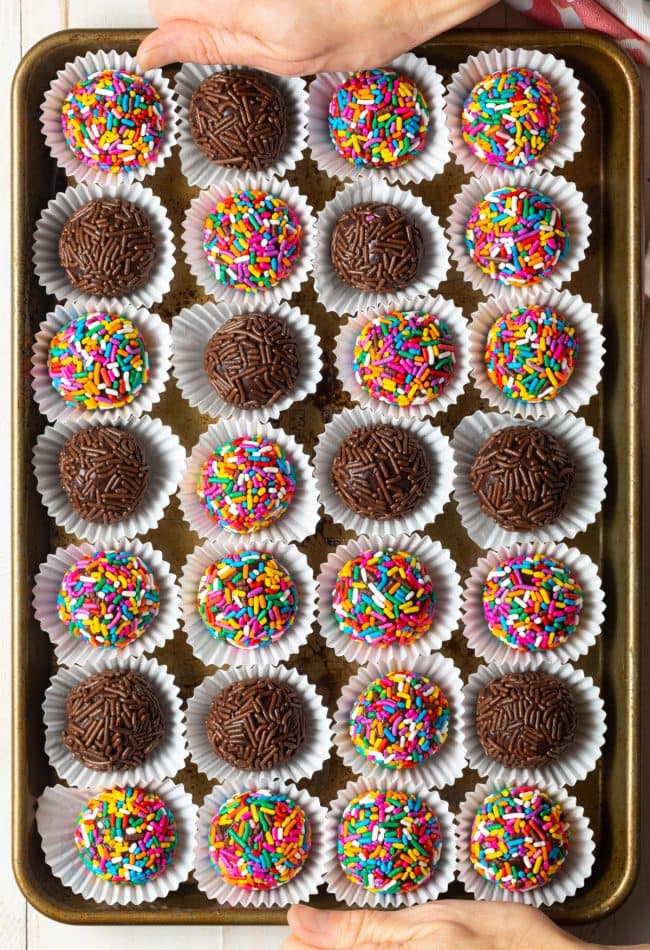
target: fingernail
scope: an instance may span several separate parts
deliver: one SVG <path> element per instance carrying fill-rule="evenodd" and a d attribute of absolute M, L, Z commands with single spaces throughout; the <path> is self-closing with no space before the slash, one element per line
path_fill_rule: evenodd
<path fill-rule="evenodd" d="M 321 910 L 305 905 L 296 905 L 292 911 L 292 923 L 306 930 L 317 933 L 326 931 L 328 926 L 331 915 L 329 911 Z"/>

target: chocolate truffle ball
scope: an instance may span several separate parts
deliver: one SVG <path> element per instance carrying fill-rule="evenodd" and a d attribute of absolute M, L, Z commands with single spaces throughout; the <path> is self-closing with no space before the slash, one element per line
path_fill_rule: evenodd
<path fill-rule="evenodd" d="M 566 450 L 552 434 L 533 425 L 502 427 L 488 437 L 478 452 L 470 470 L 470 481 L 483 512 L 505 529 L 516 531 L 527 530 L 552 523 L 560 516 L 568 501 L 575 479 L 575 466 Z"/>
<path fill-rule="evenodd" d="M 256 409 L 270 405 L 293 389 L 300 370 L 300 360 L 297 342 L 291 330 L 284 321 L 270 314 L 251 313 L 234 316 L 224 323 L 209 340 L 204 353 L 204 367 L 210 383 L 222 400 L 240 409 Z"/>
<path fill-rule="evenodd" d="M 290 683 L 261 677 L 234 682 L 217 694 L 210 707 L 205 724 L 209 742 L 217 756 L 237 768 L 254 771 L 273 768 L 287 762 L 303 744 L 306 734 L 306 720 L 304 706 L 296 689 Z"/>
<path fill-rule="evenodd" d="M 334 269 L 342 281 L 359 290 L 370 292 L 384 292 L 405 289 L 415 279 L 421 263 L 423 251 L 422 235 L 416 225 L 398 206 L 375 202 L 365 202 L 350 208 L 340 216 L 334 227 L 331 239 L 331 258 Z"/>
<path fill-rule="evenodd" d="M 275 84 L 260 73 L 248 70 L 231 69 L 211 75 L 200 84 L 192 97 L 189 108 L 189 119 L 192 138 L 200 150 L 215 164 L 231 168 L 260 171 L 274 163 L 283 149 L 287 133 L 287 107 L 283 94 Z"/>
<path fill-rule="evenodd" d="M 560 756 L 573 742 L 577 725 L 577 715 L 571 690 L 562 680 L 543 671 L 512 672 L 494 679 L 480 690 L 476 706 L 476 728 L 478 737 L 486 755 L 507 768 L 533 768 L 547 764 Z"/>
<path fill-rule="evenodd" d="M 60 262 L 72 286 L 84 293 L 102 297 L 118 297 L 138 289 L 149 279 L 156 260 L 156 243 L 149 218 L 145 212 L 135 204 L 118 198 L 103 198 L 92 200 L 80 207 L 63 226 L 59 241 L 59 254 Z"/>
<path fill-rule="evenodd" d="M 67 699 L 65 727 L 62 735 L 64 744 L 73 757 L 89 768 L 102 772 L 130 769 L 140 765 L 158 745 L 164 733 L 164 720 L 159 700 L 148 678 L 131 670 L 110 669 L 95 673 L 71 688 Z"/>
<path fill-rule="evenodd" d="M 422 500 L 429 486 L 431 473 L 427 453 L 419 440 L 400 427 L 387 424 L 374 424 L 355 429 L 346 436 L 336 453 L 332 467 L 332 481 L 335 491 L 347 507 L 357 514 L 380 520 L 403 517 L 415 509 Z"/>
<path fill-rule="evenodd" d="M 110 426 L 96 426 L 78 431 L 64 443 L 59 456 L 59 468 L 61 483 L 74 511 L 88 522 L 106 524 L 115 524 L 134 512 L 140 504 L 147 489 L 149 469 L 143 449 L 134 436 L 126 430 Z"/>

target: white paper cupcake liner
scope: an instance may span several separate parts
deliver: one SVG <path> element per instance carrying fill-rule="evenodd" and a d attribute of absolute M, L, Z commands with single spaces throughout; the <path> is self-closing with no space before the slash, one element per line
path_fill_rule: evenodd
<path fill-rule="evenodd" d="M 351 74 L 343 72 L 319 73 L 309 87 L 308 131 L 308 143 L 314 160 L 321 171 L 340 179 L 353 179 L 362 178 L 385 179 L 391 183 L 409 184 L 429 180 L 441 172 L 449 159 L 450 151 L 449 139 L 443 116 L 444 88 L 442 78 L 437 69 L 424 58 L 406 52 L 388 64 L 388 68 L 406 76 L 414 82 L 426 100 L 429 113 L 429 122 L 424 148 L 405 164 L 397 167 L 379 167 L 357 166 L 343 158 L 334 147 L 329 134 L 328 113 L 330 102 L 336 90 Z"/>
<path fill-rule="evenodd" d="M 504 529 L 481 511 L 478 499 L 471 486 L 469 473 L 477 453 L 488 437 L 496 430 L 510 426 L 531 425 L 526 421 L 501 413 L 477 411 L 463 419 L 456 428 L 452 443 L 455 464 L 454 495 L 462 522 L 471 539 L 482 548 L 494 548 L 534 539 L 540 542 L 557 541 L 574 537 L 595 521 L 604 500 L 607 480 L 603 452 L 592 428 L 581 418 L 568 413 L 563 417 L 554 417 L 537 420 L 535 426 L 547 431 L 566 447 L 575 466 L 575 481 L 565 508 L 555 522 L 525 531 L 512 531 Z"/>
<path fill-rule="evenodd" d="M 202 537 L 218 542 L 235 537 L 239 539 L 240 548 L 260 546 L 274 540 L 287 542 L 301 541 L 314 532 L 319 520 L 317 495 L 312 469 L 303 449 L 293 438 L 282 430 L 260 422 L 246 424 L 233 419 L 219 422 L 210 426 L 192 450 L 180 483 L 179 495 L 180 505 L 187 523 Z M 284 450 L 292 463 L 296 474 L 296 489 L 290 504 L 281 517 L 266 528 L 249 534 L 235 535 L 210 518 L 200 503 L 196 490 L 197 478 L 205 462 L 217 446 L 240 436 L 260 436 L 276 443 Z"/>
<path fill-rule="evenodd" d="M 604 593 L 596 564 L 584 553 L 563 543 L 534 541 L 490 551 L 472 567 L 463 592 L 463 621 L 464 635 L 472 651 L 488 663 L 496 663 L 512 670 L 534 669 L 549 663 L 563 664 L 577 661 L 589 651 L 600 634 L 605 612 Z M 505 559 L 533 554 L 541 554 L 555 559 L 565 564 L 582 588 L 583 604 L 577 628 L 569 638 L 552 650 L 533 652 L 516 650 L 492 634 L 485 619 L 482 603 L 482 591 L 489 572 Z"/>
<path fill-rule="evenodd" d="M 408 417 L 423 419 L 436 416 L 455 404 L 465 390 L 469 380 L 468 324 L 461 311 L 452 301 L 440 296 L 428 296 L 412 304 L 368 310 L 354 315 L 341 327 L 337 336 L 334 351 L 336 370 L 344 388 L 362 409 L 375 409 L 397 419 Z M 359 383 L 354 372 L 354 351 L 358 335 L 365 326 L 377 317 L 390 312 L 392 310 L 411 311 L 415 310 L 430 313 L 446 324 L 450 331 L 455 349 L 455 363 L 453 374 L 440 394 L 428 403 L 403 407 L 374 398 Z"/>
<path fill-rule="evenodd" d="M 158 419 L 146 416 L 127 420 L 123 428 L 133 435 L 142 447 L 149 467 L 148 484 L 143 498 L 137 510 L 117 523 L 106 525 L 87 521 L 74 511 L 61 485 L 59 470 L 59 456 L 64 443 L 77 432 L 91 427 L 93 423 L 58 423 L 54 426 L 48 426 L 38 438 L 33 453 L 33 461 L 38 491 L 50 517 L 68 533 L 100 545 L 108 545 L 123 538 L 132 538 L 153 529 L 159 522 L 172 494 L 178 485 L 185 461 L 185 452 L 177 436 Z"/>
<path fill-rule="evenodd" d="M 190 270 L 203 290 L 215 299 L 237 307 L 242 300 L 252 296 L 259 306 L 276 305 L 290 298 L 307 278 L 313 266 L 314 244 L 314 218 L 306 199 L 297 188 L 284 181 L 258 174 L 242 175 L 234 182 L 223 182 L 199 193 L 192 201 L 184 219 L 182 237 L 183 251 Z M 247 292 L 226 286 L 218 281 L 209 265 L 203 246 L 203 232 L 205 219 L 219 200 L 240 189 L 248 189 L 265 191 L 285 202 L 297 215 L 303 230 L 300 255 L 291 273 L 273 287 L 254 292 Z"/>
<path fill-rule="evenodd" d="M 510 398 L 494 385 L 487 373 L 484 360 L 485 345 L 489 331 L 498 318 L 509 311 L 500 298 L 492 298 L 480 303 L 469 325 L 470 372 L 481 395 L 494 408 L 506 413 L 535 420 L 575 412 L 588 403 L 596 393 L 600 382 L 605 352 L 604 336 L 599 319 L 587 302 L 566 290 L 548 292 L 539 287 L 531 287 L 519 305 L 550 307 L 576 331 L 578 347 L 574 371 L 565 385 L 553 399 L 536 403 Z"/>
<path fill-rule="evenodd" d="M 37 803 L 36 822 L 41 839 L 46 862 L 55 876 L 68 888 L 85 899 L 114 906 L 136 905 L 164 898 L 187 880 L 192 866 L 196 832 L 197 810 L 190 795 L 180 786 L 167 779 L 161 782 L 151 781 L 146 784 L 146 790 L 159 796 L 175 817 L 178 841 L 173 859 L 162 874 L 156 879 L 145 884 L 132 886 L 112 884 L 90 873 L 79 859 L 74 840 L 74 828 L 79 815 L 87 802 L 97 795 L 98 788 L 68 788 L 58 785 L 46 788 Z"/>
<path fill-rule="evenodd" d="M 375 781 L 362 778 L 348 783 L 329 805 L 326 828 L 326 845 L 327 861 L 325 871 L 325 879 L 329 892 L 345 905 L 385 909 L 415 905 L 435 900 L 447 891 L 455 876 L 456 860 L 456 849 L 453 817 L 446 802 L 434 790 L 417 794 L 434 812 L 439 822 L 442 844 L 439 862 L 432 875 L 416 889 L 405 893 L 372 893 L 346 877 L 340 865 L 337 853 L 337 843 L 339 823 L 346 806 L 358 795 L 374 790 L 387 791 L 395 789 L 394 784 L 386 779 Z"/>
<path fill-rule="evenodd" d="M 478 900 L 493 900 L 509 903 L 528 904 L 537 907 L 561 903 L 567 898 L 573 896 L 590 876 L 594 861 L 594 847 L 593 832 L 583 809 L 573 796 L 569 796 L 566 789 L 552 785 L 539 784 L 535 786 L 548 795 L 552 801 L 560 804 L 570 827 L 569 851 L 565 860 L 555 876 L 544 886 L 527 891 L 517 892 L 504 890 L 484 878 L 476 872 L 469 858 L 469 846 L 473 821 L 478 809 L 487 796 L 499 792 L 505 785 L 491 782 L 476 786 L 466 797 L 461 805 L 457 820 L 458 876 L 468 893 Z"/>
<path fill-rule="evenodd" d="M 176 581 L 161 553 L 148 542 L 123 539 L 110 546 L 110 550 L 125 552 L 141 558 L 151 570 L 158 585 L 160 598 L 158 614 L 142 635 L 119 650 L 93 646 L 74 637 L 58 617 L 56 605 L 57 597 L 64 574 L 80 559 L 96 552 L 99 548 L 89 543 L 57 548 L 40 566 L 34 582 L 33 605 L 36 619 L 53 644 L 58 663 L 67 666 L 77 665 L 87 672 L 104 669 L 115 664 L 117 656 L 131 659 L 151 652 L 172 637 L 177 626 L 180 613 L 180 594 Z"/>
<path fill-rule="evenodd" d="M 317 582 L 318 597 L 317 612 L 321 633 L 327 644 L 337 655 L 362 666 L 372 662 L 389 662 L 394 669 L 409 668 L 418 656 L 427 656 L 439 650 L 444 642 L 448 641 L 458 626 L 461 608 L 460 579 L 450 553 L 437 541 L 415 535 L 382 535 L 369 536 L 363 535 L 338 546 L 322 565 Z M 419 638 L 407 645 L 403 644 L 381 647 L 355 640 L 341 631 L 332 607 L 332 596 L 338 573 L 347 561 L 370 549 L 382 550 L 386 548 L 404 551 L 421 562 L 431 581 L 436 598 L 435 611 L 430 629 Z"/>
<path fill-rule="evenodd" d="M 58 305 L 41 324 L 32 349 L 32 387 L 36 403 L 49 422 L 89 422 L 97 420 L 111 424 L 150 412 L 154 404 L 158 402 L 168 379 L 171 359 L 171 335 L 168 327 L 157 314 L 128 306 L 120 308 L 118 315 L 131 321 L 142 336 L 149 362 L 149 375 L 147 381 L 133 401 L 119 408 L 88 410 L 78 408 L 73 404 L 66 403 L 54 388 L 47 366 L 50 345 L 54 335 L 72 320 L 88 312 L 88 308 L 80 307 L 73 303 L 69 303 L 65 306 Z"/>
<path fill-rule="evenodd" d="M 257 300 L 256 294 L 248 296 L 235 304 L 198 304 L 184 309 L 174 318 L 172 326 L 172 342 L 174 374 L 183 395 L 192 406 L 215 418 L 227 419 L 233 417 L 243 423 L 259 421 L 264 422 L 276 417 L 285 409 L 315 391 L 322 373 L 322 358 L 319 337 L 307 315 L 285 303 L 265 309 Z M 204 368 L 204 350 L 211 337 L 233 316 L 251 312 L 267 312 L 285 321 L 297 342 L 300 361 L 300 371 L 294 387 L 288 394 L 279 397 L 273 404 L 257 409 L 240 409 L 222 400 L 209 381 Z"/>
<path fill-rule="evenodd" d="M 250 783 L 260 787 L 276 780 L 296 783 L 305 778 L 311 778 L 329 757 L 332 742 L 330 721 L 322 699 L 307 678 L 294 669 L 262 663 L 218 672 L 213 676 L 205 679 L 195 690 L 187 705 L 187 731 L 190 756 L 199 770 L 212 780 L 220 782 L 228 781 L 246 787 Z M 205 723 L 211 705 L 216 696 L 233 683 L 257 677 L 266 678 L 288 684 L 295 688 L 303 701 L 306 723 L 306 732 L 303 744 L 286 763 L 263 770 L 242 770 L 232 765 L 216 754 L 208 739 Z"/>
<path fill-rule="evenodd" d="M 324 859 L 325 835 L 325 810 L 316 799 L 305 791 L 275 780 L 264 784 L 244 782 L 239 783 L 225 782 L 216 788 L 207 796 L 199 810 L 198 831 L 194 870 L 194 874 L 199 889 L 210 899 L 226 905 L 252 908 L 285 906 L 308 901 L 322 883 Z M 288 796 L 303 810 L 311 826 L 311 850 L 303 867 L 293 879 L 276 888 L 268 890 L 247 890 L 228 884 L 215 870 L 210 860 L 208 844 L 209 829 L 213 817 L 227 800 L 239 792 L 257 790 L 267 790 Z"/>
<path fill-rule="evenodd" d="M 556 140 L 545 148 L 538 159 L 522 170 L 527 171 L 548 171 L 562 167 L 573 159 L 581 147 L 583 138 L 584 104 L 581 89 L 573 71 L 565 61 L 550 54 L 536 50 L 507 49 L 480 51 L 477 55 L 469 57 L 452 76 L 445 95 L 445 114 L 454 156 L 468 174 L 475 175 L 484 175 L 487 181 L 499 168 L 483 162 L 469 149 L 462 136 L 462 114 L 465 100 L 475 85 L 491 73 L 515 67 L 536 70 L 548 80 L 557 96 L 560 108 L 560 129 Z"/>
<path fill-rule="evenodd" d="M 558 289 L 579 267 L 586 255 L 591 231 L 591 218 L 582 193 L 578 191 L 574 183 L 559 175 L 526 171 L 509 172 L 499 169 L 489 177 L 474 177 L 464 184 L 453 200 L 446 230 L 452 257 L 460 274 L 477 290 L 485 295 L 498 297 L 509 306 L 514 307 L 526 300 L 531 287 L 538 286 L 546 290 Z M 476 204 L 492 191 L 505 186 L 525 187 L 536 189 L 551 200 L 562 211 L 569 235 L 569 247 L 565 257 L 557 265 L 551 274 L 536 284 L 524 286 L 516 286 L 504 284 L 480 270 L 471 258 L 465 243 L 465 231 L 467 222 Z"/>
<path fill-rule="evenodd" d="M 476 705 L 480 691 L 494 679 L 513 672 L 507 664 L 494 663 L 481 667 L 471 675 L 463 689 L 462 720 L 466 752 L 470 767 L 493 783 L 512 786 L 527 784 L 540 785 L 571 786 L 584 779 L 595 767 L 601 755 L 605 739 L 606 721 L 603 701 L 598 686 L 582 670 L 556 662 L 546 666 L 544 671 L 560 679 L 571 691 L 575 706 L 577 721 L 576 733 L 570 746 L 556 759 L 542 766 L 513 768 L 504 766 L 486 754 L 478 738 L 476 727 Z"/>
<path fill-rule="evenodd" d="M 70 689 L 87 679 L 91 672 L 87 669 L 76 666 L 69 669 L 60 668 L 52 678 L 43 702 L 43 716 L 45 727 L 45 751 L 50 763 L 61 779 L 73 786 L 84 788 L 97 786 L 132 785 L 145 785 L 149 782 L 175 776 L 184 765 L 186 756 L 185 731 L 179 689 L 166 666 L 157 664 L 156 660 L 118 654 L 108 668 L 132 671 L 143 675 L 151 684 L 159 701 L 163 715 L 164 733 L 159 743 L 140 766 L 108 772 L 95 770 L 86 766 L 70 753 L 63 742 L 62 735 L 66 722 L 66 708 Z"/>
<path fill-rule="evenodd" d="M 170 156 L 178 135 L 178 122 L 177 109 L 168 80 L 163 75 L 161 69 L 150 69 L 143 72 L 139 67 L 135 58 L 125 52 L 99 50 L 78 57 L 57 72 L 57 78 L 51 83 L 41 108 L 41 124 L 46 144 L 53 156 L 69 177 L 74 177 L 77 182 L 102 185 L 117 180 L 128 184 L 154 174 Z M 116 69 L 140 75 L 155 88 L 161 98 L 164 114 L 164 129 L 159 151 L 154 159 L 129 171 L 108 172 L 85 164 L 76 157 L 64 138 L 61 125 L 61 113 L 64 100 L 76 83 L 96 73 L 108 69 Z"/>
<path fill-rule="evenodd" d="M 341 692 L 334 718 L 334 743 L 337 753 L 347 767 L 371 783 L 381 782 L 385 778 L 393 788 L 403 791 L 445 787 L 452 784 L 462 776 L 466 763 L 462 715 L 462 680 L 459 671 L 448 657 L 437 654 L 432 656 L 414 659 L 407 664 L 396 664 L 384 659 L 371 663 L 352 676 Z M 448 736 L 441 748 L 427 759 L 411 768 L 395 769 L 387 768 L 363 756 L 352 742 L 349 731 L 351 712 L 361 693 L 375 680 L 392 672 L 408 672 L 420 674 L 439 686 L 448 701 L 450 712 Z"/>
<path fill-rule="evenodd" d="M 264 178 L 281 177 L 301 160 L 306 143 L 307 93 L 305 81 L 299 77 L 278 76 L 254 70 L 247 66 L 219 65 L 203 65 L 186 62 L 174 78 L 174 89 L 180 108 L 180 150 L 181 168 L 190 185 L 207 188 L 213 185 L 236 183 L 242 174 L 241 170 L 218 165 L 211 161 L 198 147 L 192 137 L 189 120 L 189 109 L 192 96 L 203 81 L 213 74 L 234 69 L 248 71 L 261 76 L 281 92 L 287 107 L 287 132 L 285 145 L 275 162 L 260 172 Z"/>
<path fill-rule="evenodd" d="M 439 429 L 414 417 L 397 419 L 380 412 L 357 408 L 343 410 L 327 424 L 317 443 L 314 456 L 314 466 L 319 497 L 325 513 L 330 515 L 334 522 L 357 534 L 370 534 L 380 532 L 388 534 L 412 533 L 423 529 L 440 515 L 448 501 L 453 469 L 453 459 L 449 442 Z M 379 520 L 359 515 L 347 507 L 334 490 L 331 475 L 333 460 L 343 440 L 355 429 L 374 424 L 388 424 L 407 431 L 420 441 L 426 451 L 430 464 L 431 477 L 426 495 L 416 508 L 404 516 Z"/>
<path fill-rule="evenodd" d="M 149 189 L 136 182 L 130 184 L 117 181 L 102 186 L 95 184 L 80 184 L 57 194 L 43 211 L 36 225 L 33 250 L 34 269 L 39 282 L 46 292 L 60 301 L 67 299 L 86 309 L 109 310 L 121 309 L 129 304 L 147 309 L 161 302 L 170 288 L 175 264 L 173 234 L 169 217 L 159 198 Z M 149 279 L 138 288 L 120 297 L 96 297 L 85 293 L 72 286 L 60 262 L 58 246 L 61 233 L 68 220 L 77 210 L 90 201 L 98 198 L 117 198 L 134 204 L 147 215 L 156 242 L 156 258 Z"/>
<path fill-rule="evenodd" d="M 449 252 L 443 229 L 435 215 L 421 200 L 410 192 L 390 185 L 383 178 L 360 180 L 347 185 L 332 198 L 318 215 L 316 222 L 316 249 L 314 267 L 314 282 L 319 299 L 327 309 L 341 315 L 371 308 L 402 306 L 416 310 L 415 301 L 435 290 L 445 278 L 449 267 Z M 423 243 L 422 258 L 418 273 L 410 286 L 391 292 L 370 292 L 358 290 L 341 280 L 334 268 L 331 258 L 331 241 L 333 229 L 341 215 L 352 207 L 365 202 L 378 202 L 398 206 L 419 229 Z"/>

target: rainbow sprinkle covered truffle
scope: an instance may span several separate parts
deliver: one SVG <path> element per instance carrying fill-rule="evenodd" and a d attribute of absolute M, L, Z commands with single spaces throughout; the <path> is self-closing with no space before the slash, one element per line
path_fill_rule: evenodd
<path fill-rule="evenodd" d="M 537 403 L 554 399 L 566 384 L 574 371 L 578 349 L 578 340 L 574 328 L 556 314 L 550 307 L 531 306 L 516 309 L 500 316 L 489 330 L 485 344 L 484 361 L 489 379 L 508 398 L 525 402 Z"/>
<path fill-rule="evenodd" d="M 393 672 L 376 679 L 362 691 L 350 714 L 349 735 L 356 749 L 365 758 L 387 769 L 408 769 L 416 766 L 438 752 L 447 739 L 449 732 L 450 708 L 446 697 L 438 685 L 426 677 L 412 672 Z"/>
<path fill-rule="evenodd" d="M 158 878 L 172 861 L 177 844 L 176 822 L 172 813 L 159 796 L 137 787 L 116 787 L 101 792 L 87 802 L 77 821 L 74 834 L 75 844 L 81 861 L 92 874 L 114 885 L 141 885 Z"/>
<path fill-rule="evenodd" d="M 377 550 L 369 549 L 348 560 L 338 572 L 332 595 L 332 606 L 336 620 L 342 632 L 351 639 L 381 648 L 395 644 L 407 645 L 420 638 L 430 629 L 435 611 L 436 598 L 430 578 L 419 560 L 405 552 L 389 549 Z"/>
<path fill-rule="evenodd" d="M 248 534 L 267 528 L 284 514 L 292 501 L 296 488 L 296 478 L 294 468 L 281 446 L 260 436 L 241 436 L 218 446 L 205 462 L 197 478 L 197 495 L 208 517 L 230 532 L 238 534 Z"/>
<path fill-rule="evenodd" d="M 569 234 L 563 214 L 550 198 L 534 188 L 505 186 L 487 193 L 475 206 L 466 224 L 465 243 L 470 257 L 483 273 L 503 284 L 514 286 L 524 286 L 537 283 L 551 275 L 559 263 L 566 257 L 569 247 Z"/>
<path fill-rule="evenodd" d="M 292 273 L 301 253 L 303 231 L 298 214 L 280 198 L 259 190 L 240 190 L 220 199 L 206 216 L 203 233 L 203 246 L 209 266 L 218 282 L 224 286 L 245 292 L 259 292 L 274 287 Z"/>
<path fill-rule="evenodd" d="M 429 120 L 427 102 L 415 83 L 409 78 L 388 70 L 372 69 L 353 73 L 335 91 L 330 102 L 328 122 L 331 141 L 339 154 L 351 164 L 369 167 L 395 167 L 405 164 L 424 148 Z"/>
<path fill-rule="evenodd" d="M 267 790 L 241 792 L 223 803 L 213 818 L 210 826 L 208 840 L 210 860 L 217 874 L 230 885 L 247 890 L 265 891 L 279 887 L 291 881 L 303 868 L 311 849 L 311 825 L 302 808 L 288 796 Z"/>
<path fill-rule="evenodd" d="M 549 145 L 555 141 L 560 129 L 560 108 L 557 96 L 548 80 L 538 72 L 524 67 L 512 67 L 491 73 L 479 81 L 468 94 L 463 107 L 461 129 L 463 138 L 474 155 L 485 164 L 515 169 L 527 166 L 535 162 Z"/>
<path fill-rule="evenodd" d="M 147 165 L 157 158 L 162 143 L 165 124 L 163 104 L 156 88 L 142 76 L 117 69 L 106 69 L 94 73 L 76 83 L 64 100 L 61 112 L 62 131 L 68 146 L 79 161 L 107 173 L 131 172 Z"/>
<path fill-rule="evenodd" d="M 443 844 L 438 818 L 428 804 L 416 794 L 394 791 L 371 790 L 360 794 L 351 800 L 344 810 L 339 825 L 337 841 L 337 853 L 342 870 L 349 880 L 370 892 L 392 894 L 413 891 L 432 876 L 439 862 Z"/>
<path fill-rule="evenodd" d="M 501 889 L 520 892 L 534 889 L 546 885 L 557 873 L 568 855 L 570 835 L 569 824 L 560 805 L 554 802 L 545 792 L 531 786 L 520 786 L 511 789 L 507 788 L 488 796 L 480 806 L 473 821 L 470 844 L 470 859 L 476 872 Z"/>
<path fill-rule="evenodd" d="M 78 560 L 63 576 L 56 603 L 58 617 L 73 636 L 94 647 L 121 649 L 143 635 L 158 615 L 160 603 L 159 589 L 152 571 L 140 557 L 121 551 L 99 551 Z"/>
<path fill-rule="evenodd" d="M 575 631 L 578 625 L 583 603 L 582 589 L 566 565 L 554 558 L 541 554 L 530 554 L 505 559 L 488 573 L 482 594 L 483 611 L 491 633 L 509 646 L 520 651 L 534 652 L 555 649 L 567 640 Z"/>

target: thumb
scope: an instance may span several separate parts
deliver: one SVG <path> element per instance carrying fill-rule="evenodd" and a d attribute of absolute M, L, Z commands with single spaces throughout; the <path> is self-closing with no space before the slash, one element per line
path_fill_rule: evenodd
<path fill-rule="evenodd" d="M 140 45 L 136 58 L 140 69 L 145 70 L 177 62 L 191 62 L 205 64 L 221 64 L 247 62 L 251 59 L 246 34 L 235 35 L 232 31 L 191 20 L 178 19 L 169 21 L 147 36 Z"/>
<path fill-rule="evenodd" d="M 294 905 L 288 911 L 288 923 L 293 933 L 307 946 L 327 950 L 358 950 L 378 944 L 389 943 L 402 944 L 432 932 L 431 912 L 426 904 L 392 912 L 363 910 L 351 911 L 326 911 L 303 905 Z"/>

